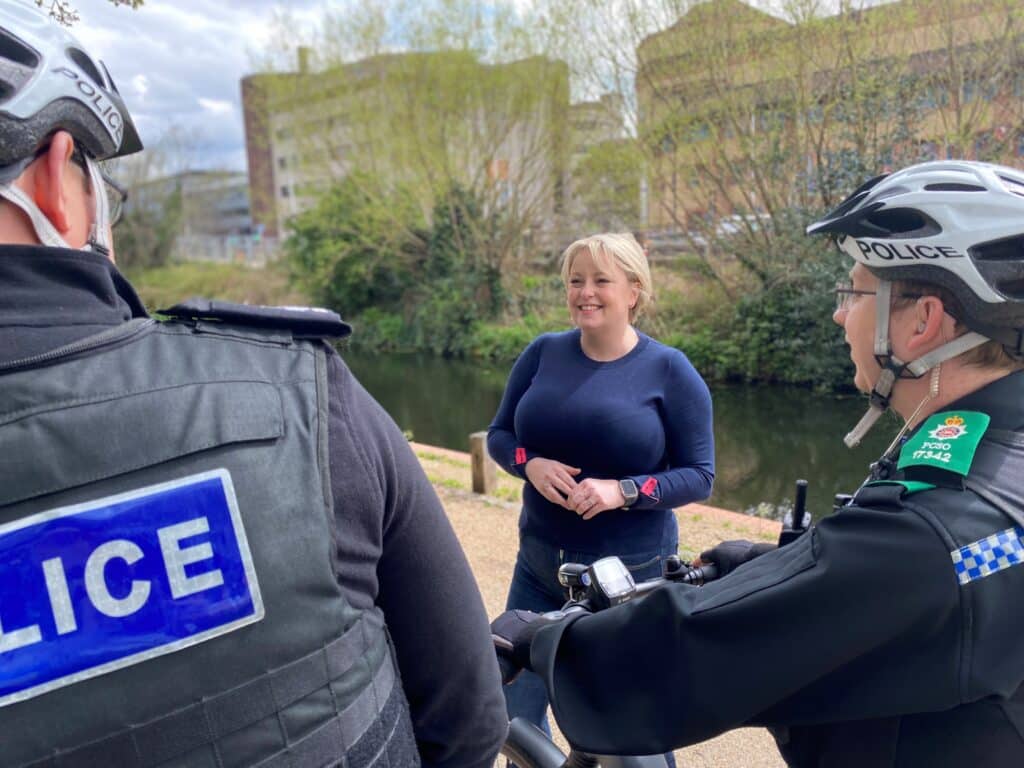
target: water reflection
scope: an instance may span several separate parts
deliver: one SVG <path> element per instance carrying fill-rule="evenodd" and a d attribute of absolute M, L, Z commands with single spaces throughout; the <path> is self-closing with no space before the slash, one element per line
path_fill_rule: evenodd
<path fill-rule="evenodd" d="M 809 480 L 808 506 L 817 518 L 830 510 L 833 494 L 854 489 L 864 478 L 868 464 L 878 456 L 897 429 L 894 420 L 883 420 L 856 451 L 845 448 L 841 438 L 857 422 L 867 404 L 863 398 L 819 395 L 800 388 L 714 385 L 711 392 L 714 400 L 717 474 L 712 505 L 744 511 L 761 503 L 778 505 L 792 499 L 795 479 L 802 477 Z M 367 355 L 343 351 L 343 355 L 368 391 L 381 403 L 403 430 L 410 430 L 417 441 L 468 451 L 468 434 L 486 428 L 498 407 L 508 370 L 505 366 L 495 367 L 418 355 Z"/>
<path fill-rule="evenodd" d="M 835 492 L 851 492 L 865 477 L 868 466 L 885 448 L 895 431 L 895 420 L 883 420 L 856 450 L 847 449 L 841 440 L 861 416 L 866 406 L 864 398 L 818 395 L 799 388 L 756 386 L 713 386 L 712 390 L 715 414 L 716 460 L 717 473 L 712 504 L 732 509 L 746 509 L 761 503 L 777 504 L 793 499 L 795 480 L 802 477 L 809 481 L 808 506 L 816 518 L 828 512 Z"/>

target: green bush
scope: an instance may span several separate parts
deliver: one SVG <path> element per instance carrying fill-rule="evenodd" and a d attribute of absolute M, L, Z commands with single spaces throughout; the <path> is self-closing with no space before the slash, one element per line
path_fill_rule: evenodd
<path fill-rule="evenodd" d="M 467 355 L 473 346 L 479 323 L 494 320 L 509 302 L 503 289 L 498 257 L 493 252 L 499 220 L 495 214 L 486 214 L 476 195 L 457 185 L 440 195 L 428 223 L 421 221 L 408 193 L 384 189 L 365 175 L 351 175 L 324 193 L 316 206 L 290 221 L 291 236 L 284 245 L 293 279 L 321 303 L 341 311 L 358 328 L 351 343 L 355 347 L 388 350 L 424 350 L 441 355 Z"/>
<path fill-rule="evenodd" d="M 389 312 L 376 307 L 372 307 L 367 309 L 352 321 L 354 332 L 347 343 L 354 348 L 359 349 L 394 352 L 408 351 L 409 345 L 405 342 L 403 332 L 404 324 L 401 315 Z"/>
<path fill-rule="evenodd" d="M 533 339 L 543 333 L 564 330 L 567 326 L 567 318 L 557 319 L 553 318 L 547 319 L 534 314 L 529 314 L 513 324 L 483 323 L 478 326 L 468 352 L 474 357 L 500 362 L 513 361 Z"/>
<path fill-rule="evenodd" d="M 706 312 L 686 323 L 685 327 L 662 334 L 663 341 L 684 351 L 705 378 L 716 380 L 737 380 L 797 384 L 823 389 L 849 389 L 852 369 L 842 331 L 832 321 L 835 282 L 842 278 L 848 265 L 828 244 L 799 236 L 809 215 L 783 224 L 783 232 L 768 245 L 760 245 L 776 252 L 761 255 L 761 261 L 772 265 L 764 283 L 747 291 L 733 304 L 704 305 Z M 759 243 L 747 243 L 750 250 L 759 247 Z"/>
<path fill-rule="evenodd" d="M 319 302 L 338 310 L 345 316 L 358 317 L 360 313 L 371 308 L 391 308 L 400 304 L 405 293 L 414 283 L 414 257 L 415 235 L 422 222 L 412 198 L 402 190 L 384 191 L 373 178 L 363 174 L 352 174 L 325 192 L 314 207 L 289 220 L 290 237 L 285 241 L 285 255 L 294 281 Z"/>

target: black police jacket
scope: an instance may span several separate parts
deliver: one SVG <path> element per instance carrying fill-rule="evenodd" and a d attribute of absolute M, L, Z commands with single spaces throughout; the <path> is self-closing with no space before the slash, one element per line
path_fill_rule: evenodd
<path fill-rule="evenodd" d="M 386 619 L 409 708 L 419 754 L 425 766 L 489 766 L 504 736 L 507 723 L 486 617 L 471 572 L 437 499 L 400 431 L 358 383 L 336 353 L 327 354 L 327 433 L 334 516 L 331 544 L 338 586 L 349 604 L 360 610 L 380 610 Z M 47 355 L 54 350 L 106 331 L 112 333 L 146 314 L 134 291 L 109 261 L 93 254 L 49 248 L 0 246 L 0 373 L 14 361 Z M 18 465 L 18 457 L 0 453 L 0 477 Z M 267 320 L 272 326 L 278 319 L 295 328 L 296 317 L 278 318 L 271 312 Z M 195 312 L 221 312 L 224 307 L 193 307 Z M 443 648 L 445 653 L 431 653 L 429 648 Z"/>
<path fill-rule="evenodd" d="M 578 616 L 540 630 L 532 647 L 532 665 L 545 678 L 559 725 L 572 743 L 593 753 L 655 753 L 700 741 L 744 724 L 770 727 L 789 765 L 828 768 L 847 766 L 939 767 L 979 763 L 996 768 L 1024 765 L 1024 624 L 1016 611 L 1024 596 L 1024 494 L 1017 490 L 1024 467 L 1024 374 L 1015 372 L 971 394 L 925 422 L 902 448 L 901 465 L 891 481 L 863 486 L 849 506 L 818 524 L 796 541 L 748 563 L 708 586 L 667 585 L 634 602 L 594 615 Z M 965 476 L 946 467 L 974 452 L 957 448 L 980 435 L 984 434 Z"/>

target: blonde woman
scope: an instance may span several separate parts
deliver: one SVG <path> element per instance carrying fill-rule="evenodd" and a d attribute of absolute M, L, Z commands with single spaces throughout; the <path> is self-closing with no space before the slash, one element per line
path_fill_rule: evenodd
<path fill-rule="evenodd" d="M 526 480 L 520 523 L 520 546 L 506 607 L 542 612 L 559 608 L 565 600 L 555 574 L 563 562 L 590 562 L 614 553 L 624 560 L 637 581 L 661 575 L 664 558 L 677 551 L 678 533 L 672 508 L 710 496 L 714 472 L 711 398 L 706 384 L 681 351 L 663 345 L 634 328 L 633 323 L 653 297 L 650 269 L 643 250 L 631 234 L 599 234 L 573 242 L 563 254 L 561 271 L 573 330 L 541 335 L 526 348 L 512 368 L 501 404 L 488 433 L 488 451 L 507 471 Z M 526 672 L 505 690 L 510 716 L 522 716 L 546 728 L 547 696 L 539 677 Z"/>

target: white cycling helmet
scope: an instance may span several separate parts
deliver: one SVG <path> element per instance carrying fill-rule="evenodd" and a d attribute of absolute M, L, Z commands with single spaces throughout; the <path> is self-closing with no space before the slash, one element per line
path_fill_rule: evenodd
<path fill-rule="evenodd" d="M 994 338 L 1015 358 L 1024 356 L 1024 173 L 1012 168 L 970 161 L 932 161 L 868 180 L 825 218 L 808 226 L 807 234 L 832 234 L 841 249 L 880 279 L 876 321 L 875 354 L 884 370 L 872 392 L 871 408 L 846 441 L 855 446 L 887 406 L 892 387 L 899 376 L 921 376 L 941 362 Z M 891 281 L 918 281 L 943 287 L 955 296 L 960 306 L 950 312 L 971 331 L 916 360 L 905 363 L 892 356 L 888 330 Z"/>
<path fill-rule="evenodd" d="M 102 62 L 95 61 L 66 29 L 34 7 L 18 0 L 1 0 L 0 5 L 0 167 L 4 168 L 33 156 L 56 130 L 67 130 L 92 159 L 101 160 L 134 153 L 142 149 L 142 144 L 130 115 L 114 83 Z"/>
<path fill-rule="evenodd" d="M 96 162 L 137 152 L 143 148 L 130 114 L 103 63 L 94 60 L 69 32 L 43 12 L 21 0 L 0 0 L 0 197 L 17 206 L 27 215 L 42 245 L 65 248 L 69 246 L 30 197 L 15 182 L 60 129 L 69 132 L 84 157 L 83 163 L 93 190 L 103 190 L 102 174 Z M 110 255 L 109 202 L 105 194 L 95 194 L 95 216 L 85 249 Z"/>

